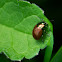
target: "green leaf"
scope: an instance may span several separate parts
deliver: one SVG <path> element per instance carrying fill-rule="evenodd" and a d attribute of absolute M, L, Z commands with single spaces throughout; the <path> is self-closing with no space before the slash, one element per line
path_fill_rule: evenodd
<path fill-rule="evenodd" d="M 38 54 L 38 53 L 40 49 L 44 49 L 50 41 L 51 35 L 54 35 L 50 33 L 53 33 L 53 30 L 52 25 L 48 19 L 44 16 L 43 10 L 38 7 L 38 6 L 34 4 L 30 4 L 29 2 L 25 1 L 20 1 L 17 3 L 13 2 L 15 1 L 11 1 L 6 3 L 2 6 L 1 5 L 0 12 L 0 52 L 4 52 L 11 60 L 22 60 L 25 56 L 25 58 L 29 59 L 33 57 Z M 47 30 L 46 28 L 47 33 L 43 33 L 43 37 L 42 36 L 40 40 L 35 40 L 32 35 L 32 33 L 34 26 L 38 23 L 42 21 L 45 21 L 48 25 Z M 43 42 L 42 40 L 43 39 Z"/>
<path fill-rule="evenodd" d="M 0 8 L 4 6 L 5 3 L 11 2 L 18 3 L 18 1 L 25 1 L 23 0 L 0 0 Z"/>
<path fill-rule="evenodd" d="M 61 46 L 57 53 L 55 55 L 52 59 L 51 62 L 62 62 L 62 46 Z"/>
<path fill-rule="evenodd" d="M 0 8 L 3 7 L 4 4 L 10 2 L 15 2 L 16 4 L 17 0 L 0 0 Z"/>

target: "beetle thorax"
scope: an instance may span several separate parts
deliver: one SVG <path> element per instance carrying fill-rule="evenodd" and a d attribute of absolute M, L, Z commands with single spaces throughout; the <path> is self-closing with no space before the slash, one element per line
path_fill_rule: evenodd
<path fill-rule="evenodd" d="M 40 28 L 42 29 L 45 25 L 43 24 L 41 24 L 37 27 Z"/>

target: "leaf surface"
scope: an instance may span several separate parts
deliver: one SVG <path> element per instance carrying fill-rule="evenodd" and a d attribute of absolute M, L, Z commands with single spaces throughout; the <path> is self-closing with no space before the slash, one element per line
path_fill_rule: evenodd
<path fill-rule="evenodd" d="M 13 2 L 15 1 L 11 1 L 7 3 L 5 3 L 2 7 L 1 5 L 0 12 L 0 52 L 4 52 L 11 60 L 22 60 L 25 56 L 25 58 L 29 59 L 33 57 L 38 54 L 39 50 L 42 49 L 43 49 L 47 46 L 48 42 L 50 42 L 51 33 L 53 32 L 52 25 L 48 19 L 44 16 L 43 10 L 38 7 L 37 5 L 28 3 L 29 2 L 24 1 L 20 1 L 17 3 Z M 44 21 L 48 24 L 48 28 L 46 29 L 47 33 L 44 33 L 40 40 L 35 40 L 32 35 L 32 32 L 34 27 L 37 23 L 41 22 Z"/>

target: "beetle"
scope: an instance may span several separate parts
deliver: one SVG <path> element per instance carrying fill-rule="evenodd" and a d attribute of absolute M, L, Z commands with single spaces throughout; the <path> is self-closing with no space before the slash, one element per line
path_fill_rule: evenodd
<path fill-rule="evenodd" d="M 47 24 L 45 22 L 41 22 L 37 24 L 36 24 L 32 32 L 32 34 L 34 38 L 34 39 L 39 40 L 42 35 L 43 29 Z"/>

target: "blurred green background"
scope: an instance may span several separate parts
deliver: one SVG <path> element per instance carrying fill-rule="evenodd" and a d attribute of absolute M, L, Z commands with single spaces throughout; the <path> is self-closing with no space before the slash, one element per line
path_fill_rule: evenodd
<path fill-rule="evenodd" d="M 52 57 L 53 57 L 58 50 L 62 44 L 61 43 L 62 41 L 61 36 L 62 38 L 61 32 L 62 34 L 62 2 L 59 0 L 26 0 L 32 3 L 34 3 L 44 10 L 44 13 L 46 16 L 51 22 L 53 25 L 54 34 L 53 32 L 54 36 L 54 45 Z M 43 62 L 44 53 L 45 49 L 44 50 L 40 50 L 39 55 L 38 55 L 32 59 L 29 60 L 25 59 L 24 59 L 20 62 Z M 9 58 L 8 60 L 4 54 L 0 54 L 0 60 L 3 59 L 1 62 L 5 62 L 3 61 L 8 62 L 14 62 L 16 61 L 11 61 Z"/>

